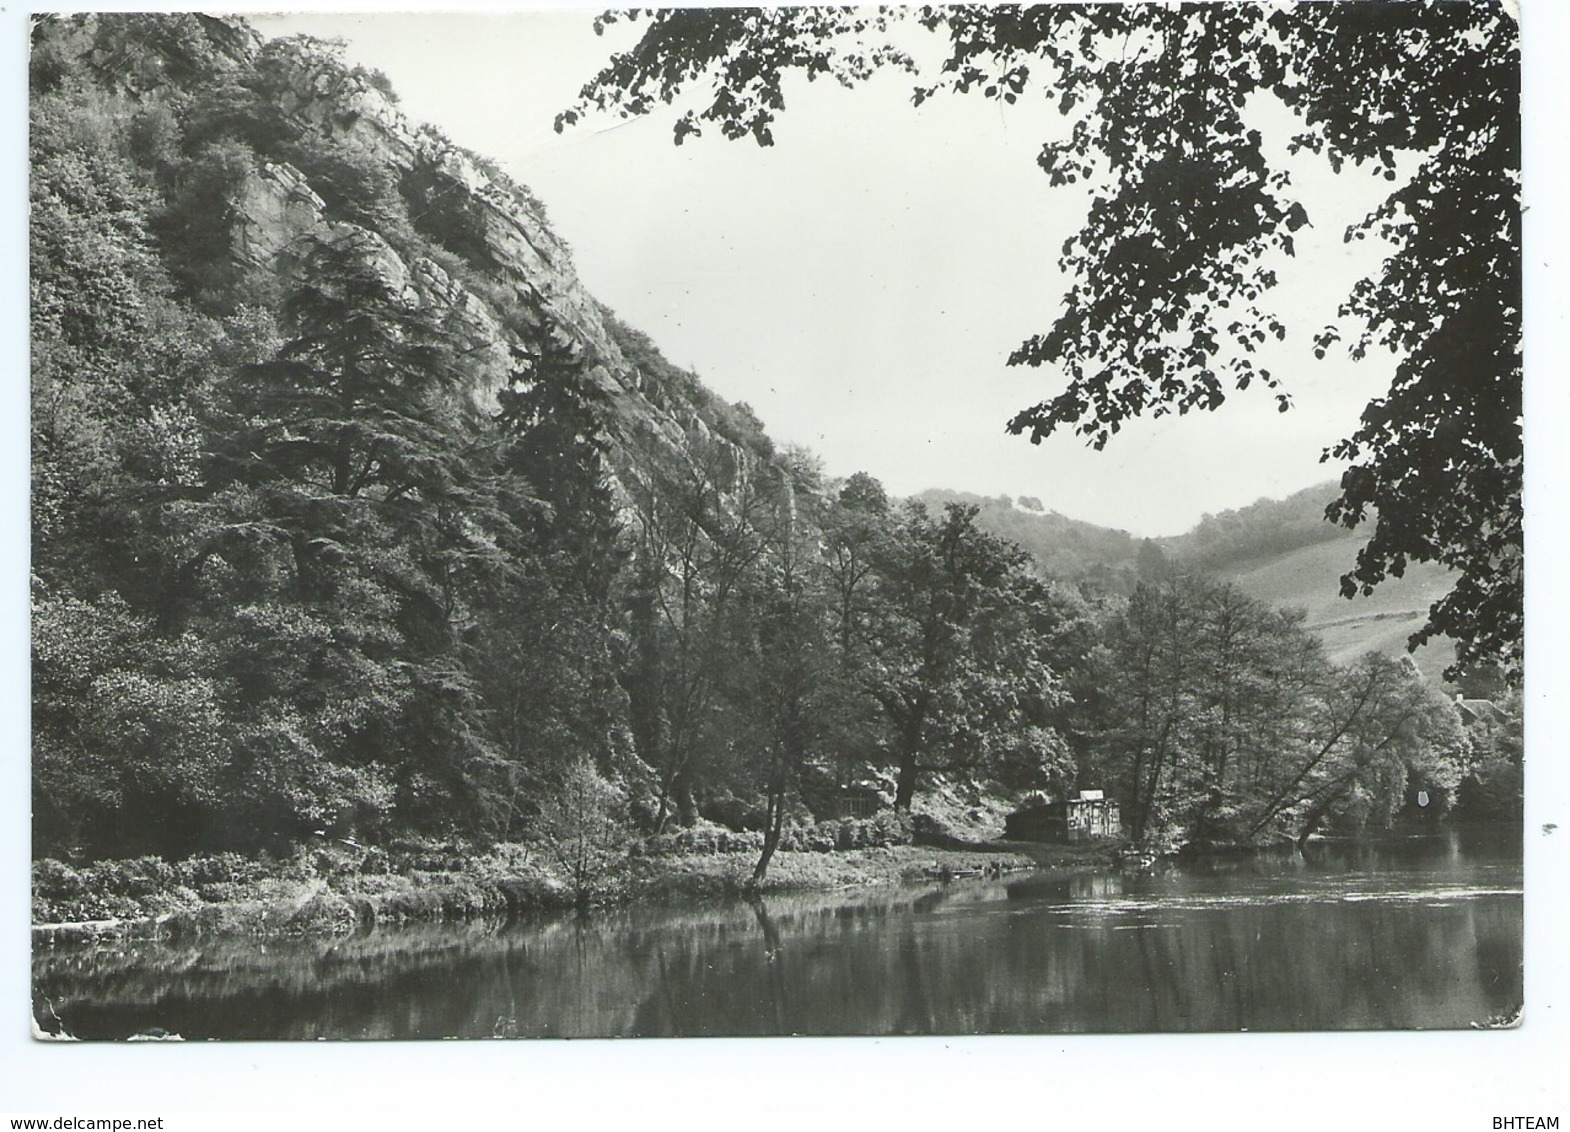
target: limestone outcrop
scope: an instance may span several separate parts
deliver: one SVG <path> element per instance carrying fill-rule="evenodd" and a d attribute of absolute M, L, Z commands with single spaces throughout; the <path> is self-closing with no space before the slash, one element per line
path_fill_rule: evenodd
<path fill-rule="evenodd" d="M 286 86 L 277 105 L 295 124 L 363 163 L 378 165 L 397 181 L 413 215 L 423 220 L 439 213 L 442 227 L 431 238 L 460 255 L 487 286 L 481 295 L 428 256 L 405 260 L 380 233 L 330 218 L 324 198 L 301 171 L 285 163 L 264 162 L 243 181 L 232 201 L 234 255 L 248 264 L 289 271 L 309 241 L 358 239 L 396 293 L 435 309 L 465 338 L 472 379 L 469 395 L 483 407 L 493 407 L 525 334 L 545 323 L 576 344 L 611 403 L 612 460 L 619 478 L 645 480 L 658 465 L 689 465 L 698 446 L 712 463 L 713 448 L 728 449 L 722 462 L 740 476 L 757 457 L 720 434 L 701 406 L 667 389 L 651 397 L 653 379 L 625 357 L 606 322 L 606 311 L 579 282 L 568 247 L 550 229 L 539 203 L 521 186 L 480 158 L 461 149 L 432 128 L 413 126 L 385 93 L 350 70 L 329 50 L 302 45 L 290 52 Z M 251 41 L 237 31 L 227 39 L 231 47 Z"/>

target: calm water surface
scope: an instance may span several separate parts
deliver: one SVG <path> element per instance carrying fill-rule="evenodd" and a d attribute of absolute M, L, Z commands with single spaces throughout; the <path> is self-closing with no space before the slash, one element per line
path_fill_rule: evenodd
<path fill-rule="evenodd" d="M 646 907 L 577 920 L 387 929 L 340 941 L 258 943 L 240 940 L 44 946 L 34 954 L 33 983 L 74 1034 L 85 1039 L 121 1039 L 153 1025 L 196 1039 L 304 1039 L 658 1035 L 1026 1033 L 1463 1027 L 1511 1013 L 1523 1000 L 1520 828 L 1507 832 L 1462 829 L 1431 837 L 1312 847 L 1307 855 L 1186 864 L 1143 875 L 1031 876 L 872 892 L 772 898 L 760 904 Z"/>

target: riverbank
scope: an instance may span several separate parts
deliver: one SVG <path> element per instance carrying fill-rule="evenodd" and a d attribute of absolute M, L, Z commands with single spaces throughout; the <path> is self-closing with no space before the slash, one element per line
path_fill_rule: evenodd
<path fill-rule="evenodd" d="M 1301 863 L 1280 855 L 1254 863 L 1179 858 L 1137 875 L 1073 862 L 1050 874 L 772 893 L 759 900 L 671 898 L 600 908 L 588 919 L 560 913 L 422 923 L 336 935 L 256 939 L 238 934 L 35 947 L 30 969 L 34 1014 L 41 1026 L 91 1042 L 166 1031 L 193 1041 L 896 1034 L 1423 1029 L 1498 1025 L 1522 1002 L 1522 875 L 1519 828 L 1371 839 L 1355 846 L 1316 846 Z M 831 855 L 848 868 L 870 861 L 889 876 L 936 856 L 919 847 Z M 703 872 L 747 864 L 742 853 L 711 856 Z"/>
<path fill-rule="evenodd" d="M 574 909 L 579 895 L 550 862 L 523 845 L 499 845 L 483 850 L 459 844 L 427 844 L 391 850 L 334 843 L 302 850 L 283 862 L 220 854 L 171 863 L 154 857 L 100 862 L 79 868 L 48 860 L 34 864 L 33 933 L 37 943 L 102 938 L 239 935 L 261 937 L 345 935 L 375 924 L 455 921 Z M 958 847 L 902 844 L 838 850 L 778 852 L 762 885 L 749 885 L 757 854 L 749 848 L 717 846 L 711 851 L 630 855 L 610 865 L 592 884 L 590 904 L 603 907 L 679 898 L 733 898 L 751 891 L 763 894 L 875 887 L 1041 869 L 1079 871 L 1111 865 L 1112 848 L 977 842 Z"/>

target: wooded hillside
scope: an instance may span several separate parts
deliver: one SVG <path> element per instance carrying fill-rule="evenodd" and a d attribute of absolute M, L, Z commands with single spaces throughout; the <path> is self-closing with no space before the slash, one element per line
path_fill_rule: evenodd
<path fill-rule="evenodd" d="M 776 450 L 751 410 L 716 397 L 583 291 L 537 200 L 487 161 L 404 119 L 388 84 L 311 40 L 262 41 L 243 22 L 191 15 L 41 17 L 31 62 L 34 852 L 69 858 L 232 851 L 286 855 L 318 835 L 374 843 L 415 836 L 532 844 L 579 893 L 646 839 L 712 821 L 761 834 L 760 878 L 776 850 L 817 842 L 857 798 L 885 814 L 831 828 L 830 843 L 907 838 L 924 796 L 938 785 L 1018 795 L 1105 784 L 1127 797 L 1135 835 L 1168 841 L 1295 836 L 1328 825 L 1391 821 L 1417 784 L 1452 800 L 1471 749 L 1454 710 L 1404 665 L 1376 657 L 1337 666 L 1300 622 L 1224 584 L 1138 567 L 1130 585 L 1083 590 L 1050 579 L 971 505 L 894 505 L 872 475 L 829 481 L 809 452 Z M 1062 563 L 1086 562 L 1129 539 L 1043 518 Z"/>

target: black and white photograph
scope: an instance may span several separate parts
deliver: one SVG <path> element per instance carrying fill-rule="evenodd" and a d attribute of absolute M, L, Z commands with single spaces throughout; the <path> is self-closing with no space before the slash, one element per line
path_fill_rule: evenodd
<path fill-rule="evenodd" d="M 1319 1047 L 1442 1030 L 1492 1060 L 1557 1022 L 1528 915 L 1553 911 L 1564 876 L 1563 744 L 1558 596 L 1538 596 L 1561 568 L 1563 446 L 1563 396 L 1526 347 L 1535 204 L 1521 56 L 1536 5 L 1466 0 L 425 11 L 42 11 L 26 13 L 25 240 L 15 261 L 30 437 L 17 436 L 18 598 L 16 867 L 24 853 L 30 1046 L 50 1057 L 181 1058 L 104 1047 L 333 1043 L 526 1060 L 549 1039 L 631 1038 L 681 1057 L 750 1037 L 760 1059 L 832 1036 L 931 1050 L 917 1039 L 1046 1038 L 1115 1065 L 1141 1035 L 1192 1058 L 1202 1035 L 1232 1035 L 1225 1072 L 1289 1034 Z M 1570 1118 L 1519 1089 L 1480 1114 Z"/>

